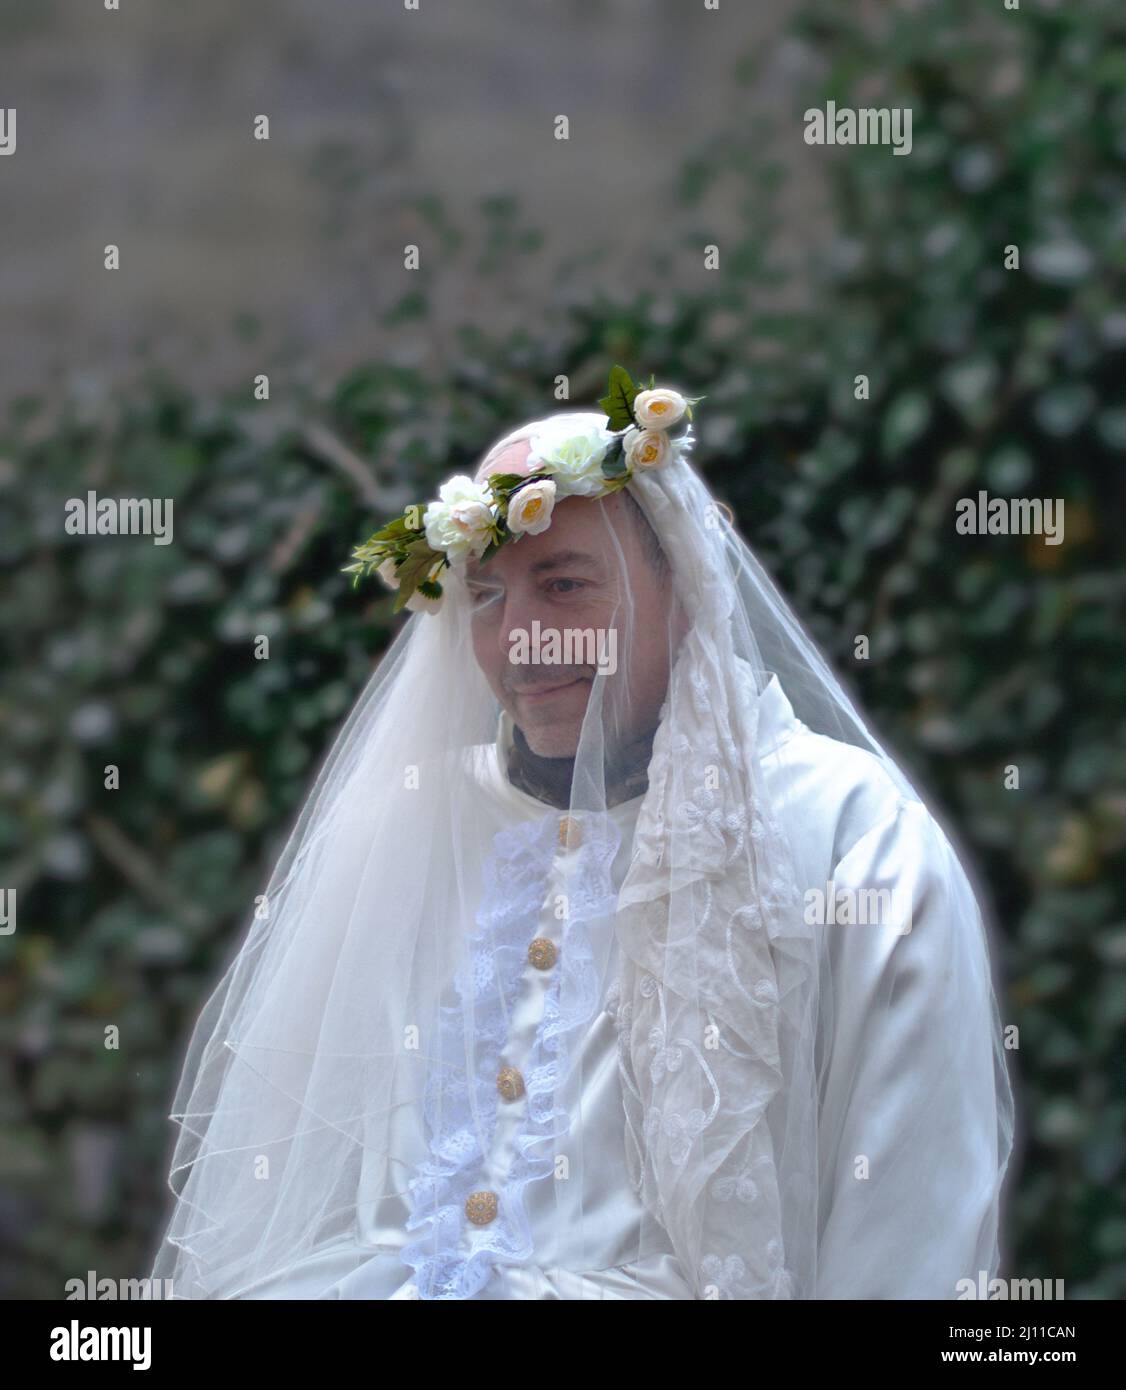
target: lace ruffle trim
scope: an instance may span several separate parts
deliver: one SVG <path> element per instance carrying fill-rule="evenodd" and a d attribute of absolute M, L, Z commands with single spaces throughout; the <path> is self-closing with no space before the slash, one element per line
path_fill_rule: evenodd
<path fill-rule="evenodd" d="M 484 1186 L 483 1171 L 498 1125 L 497 1079 L 526 962 L 528 943 L 536 936 L 557 844 L 557 814 L 499 831 L 485 871 L 485 890 L 469 941 L 467 959 L 455 982 L 457 1002 L 441 1008 L 439 1053 L 427 1079 L 424 1103 L 430 1152 L 408 1185 L 408 1230 L 420 1233 L 402 1249 L 402 1260 L 413 1269 L 420 1299 L 469 1299 L 485 1286 L 496 1264 L 528 1264 L 535 1248 L 523 1198 L 528 1183 L 552 1176 L 557 1140 L 570 1132 L 570 1118 L 559 1097 L 574 1054 L 599 1006 L 600 989 L 591 946 L 591 925 L 614 914 L 616 902 L 611 869 L 621 836 L 610 816 L 583 815 L 583 844 L 567 856 L 569 907 L 558 962 L 524 1069 L 524 1111 L 514 1139 L 515 1153 L 506 1179 L 497 1192 L 498 1214 L 487 1226 L 474 1227 L 464 1214 L 467 1196 Z"/>

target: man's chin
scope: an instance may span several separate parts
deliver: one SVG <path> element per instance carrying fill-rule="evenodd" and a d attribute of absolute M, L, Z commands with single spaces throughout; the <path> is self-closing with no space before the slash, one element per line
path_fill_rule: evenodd
<path fill-rule="evenodd" d="M 579 727 L 572 728 L 558 723 L 540 726 L 530 721 L 523 722 L 517 721 L 525 742 L 534 755 L 544 758 L 574 758 L 577 749 L 580 731 Z"/>
<path fill-rule="evenodd" d="M 511 712 L 530 750 L 537 756 L 547 758 L 572 758 L 576 753 L 590 691 L 590 681 L 580 680 L 559 689 L 530 694 L 516 694 Z"/>

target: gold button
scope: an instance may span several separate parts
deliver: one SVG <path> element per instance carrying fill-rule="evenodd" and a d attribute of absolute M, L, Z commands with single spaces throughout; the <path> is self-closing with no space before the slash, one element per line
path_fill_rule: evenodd
<path fill-rule="evenodd" d="M 497 1076 L 497 1088 L 504 1101 L 514 1101 L 523 1095 L 525 1090 L 524 1081 L 520 1071 L 511 1065 L 503 1066 Z"/>
<path fill-rule="evenodd" d="M 583 834 L 581 822 L 576 818 L 569 816 L 564 816 L 559 820 L 558 835 L 558 841 L 561 848 L 568 849 L 577 848 L 582 842 Z"/>
<path fill-rule="evenodd" d="M 530 962 L 536 969 L 543 970 L 551 969 L 557 961 L 558 953 L 555 943 L 547 938 L 537 937 L 530 944 L 528 950 L 528 958 Z"/>
<path fill-rule="evenodd" d="M 470 1194 L 465 1203 L 465 1210 L 468 1220 L 475 1225 L 483 1226 L 491 1223 L 497 1215 L 498 1207 L 498 1200 L 496 1194 L 490 1191 L 479 1191 Z"/>

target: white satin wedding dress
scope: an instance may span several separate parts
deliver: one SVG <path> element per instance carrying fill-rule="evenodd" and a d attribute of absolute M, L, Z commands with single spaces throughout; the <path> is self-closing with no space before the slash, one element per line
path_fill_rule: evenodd
<path fill-rule="evenodd" d="M 905 799 L 870 753 L 809 731 L 797 720 L 776 677 L 764 691 L 759 728 L 760 751 L 772 802 L 800 856 L 803 881 L 850 891 L 891 888 L 910 906 L 911 930 L 860 924 L 827 928 L 820 935 L 821 971 L 831 978 L 836 1015 L 818 1019 L 819 1102 L 818 1299 L 953 1299 L 957 1280 L 989 1268 L 996 1237 L 996 1114 L 988 999 L 962 1000 L 967 1025 L 940 1091 L 916 1078 L 934 1076 L 933 1047 L 950 1051 L 951 1039 L 938 1034 L 951 997 L 977 985 L 950 970 L 952 941 L 976 926 L 977 902 L 940 828 L 920 801 Z M 693 1299 L 670 1245 L 635 1259 L 645 1212 L 627 1180 L 618 1061 L 616 951 L 612 951 L 603 989 L 582 1036 L 581 1137 L 588 1176 L 580 1210 L 552 1176 L 528 1183 L 523 1193 L 534 1251 L 527 1263 L 500 1263 L 476 1298 L 490 1300 Z M 479 747 L 480 815 L 499 834 L 524 826 L 542 848 L 544 906 L 535 931 L 558 948 L 554 967 L 543 970 L 526 961 L 502 1049 L 505 1063 L 524 1074 L 536 1055 L 553 981 L 568 948 L 551 908 L 555 867 L 574 850 L 557 832 L 562 814 L 514 786 L 505 773 L 512 723 L 502 714 L 496 743 Z M 411 1241 L 409 1202 L 391 1197 L 358 1217 L 351 1237 L 306 1263 L 240 1291 L 239 1298 L 417 1299 L 414 1270 L 402 1258 Z M 526 1118 L 527 1095 L 500 1104 L 481 1185 L 503 1199 Z M 617 890 L 628 866 L 640 795 L 605 812 L 618 845 L 611 865 Z M 875 1204 L 865 1176 L 906 1145 L 916 1158 L 910 1195 L 885 1184 Z M 400 1115 L 400 1146 L 421 1161 L 434 1141 L 420 1113 Z M 737 1204 L 754 1196 L 736 1186 L 725 1199 Z"/>

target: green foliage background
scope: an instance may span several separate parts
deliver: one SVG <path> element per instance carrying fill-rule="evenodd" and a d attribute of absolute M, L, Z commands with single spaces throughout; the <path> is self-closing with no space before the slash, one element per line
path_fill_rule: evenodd
<path fill-rule="evenodd" d="M 18 401 L 0 430 L 0 626 L 8 643 L 0 694 L 3 884 L 18 888 L 19 930 L 0 939 L 3 1060 L 0 1215 L 3 1293 L 57 1299 L 68 1277 L 146 1274 L 164 1211 L 171 1097 L 189 1027 L 231 951 L 322 754 L 391 635 L 390 601 L 373 586 L 354 595 L 339 568 L 378 518 L 470 464 L 492 437 L 548 407 L 555 374 L 569 375 L 573 402 L 597 400 L 612 362 L 702 395 L 698 459 L 752 542 L 892 744 L 934 792 L 985 878 L 1002 932 L 1003 1019 L 1018 1026 L 1019 1156 L 1009 1205 L 1009 1273 L 1066 1279 L 1069 1298 L 1126 1294 L 1126 1216 L 1123 1199 L 1126 949 L 1122 522 L 1126 343 L 1126 36 L 1108 6 L 927 4 L 885 12 L 865 29 L 838 3 L 803 3 L 791 29 L 822 63 L 807 102 L 913 107 L 914 151 L 904 159 L 883 148 L 826 151 L 834 236 L 815 262 L 795 268 L 796 308 L 777 310 L 785 235 L 775 199 L 786 172 L 759 131 L 733 126 L 678 173 L 680 196 L 700 224 L 682 243 L 654 250 L 650 293 L 635 301 L 584 292 L 579 271 L 561 271 L 539 319 L 504 337 L 466 323 L 436 365 L 399 350 L 428 316 L 426 275 L 379 329 L 392 350 L 332 386 L 265 403 L 191 399 L 167 379 L 113 400 Z M 63 535 L 64 502 L 90 488 L 102 496 L 173 497 L 177 543 Z M 953 503 L 977 493 L 1066 499 L 1066 541 L 955 535 Z M 473 273 L 501 297 L 507 264 L 537 243 L 514 203 L 492 201 L 481 210 L 494 238 Z M 712 273 L 698 268 L 709 233 L 703 202 L 720 185 L 739 197 L 745 232 Z M 448 258 L 471 252 L 437 197 L 418 208 Z M 853 661 L 856 634 L 871 637 L 871 660 Z M 270 635 L 270 660 L 254 660 L 255 635 Z M 120 766 L 121 790 L 104 789 L 106 765 Z M 870 377 L 870 400 L 855 400 L 854 377 Z M 1008 764 L 1020 768 L 1020 790 L 1003 787 Z M 1005 247 L 1019 247 L 1020 269 L 1004 269 Z M 103 1046 L 106 1026 L 120 1028 L 120 1049 Z"/>

